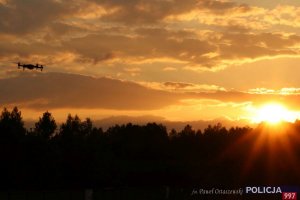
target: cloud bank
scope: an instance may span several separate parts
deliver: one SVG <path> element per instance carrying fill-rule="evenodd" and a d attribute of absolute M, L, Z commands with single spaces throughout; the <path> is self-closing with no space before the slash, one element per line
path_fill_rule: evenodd
<path fill-rule="evenodd" d="M 5 79 L 0 79 L 0 92 L 1 94 L 0 105 L 20 105 L 27 108 L 36 109 L 80 108 L 93 109 L 91 108 L 99 109 L 142 110 L 157 109 L 171 104 L 175 104 L 178 100 L 178 97 L 168 92 L 151 89 L 134 83 L 107 78 L 96 78 L 80 75 L 56 73 L 48 73 L 44 74 L 38 73 L 33 75 L 29 73 L 21 76 Z"/>

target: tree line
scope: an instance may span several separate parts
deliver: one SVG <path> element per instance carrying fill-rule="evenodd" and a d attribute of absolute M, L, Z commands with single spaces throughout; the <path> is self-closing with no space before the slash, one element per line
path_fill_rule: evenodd
<path fill-rule="evenodd" d="M 168 131 L 164 124 L 150 123 L 143 125 L 126 124 L 113 126 L 104 131 L 100 128 L 94 126 L 91 119 L 82 120 L 77 116 L 68 115 L 66 121 L 59 126 L 50 112 L 45 112 L 35 124 L 34 129 L 26 130 L 20 111 L 15 107 L 10 111 L 4 108 L 0 117 L 0 184 L 2 188 L 60 188 L 89 187 L 169 185 L 179 186 L 184 185 L 213 185 L 236 186 L 254 184 L 299 184 L 300 176 L 299 166 L 300 148 L 300 122 L 282 125 L 284 133 L 277 133 L 279 128 L 273 128 L 263 123 L 254 129 L 247 127 L 233 127 L 228 129 L 220 124 L 210 125 L 203 130 L 194 130 L 190 125 L 186 125 L 181 131 L 172 130 Z"/>

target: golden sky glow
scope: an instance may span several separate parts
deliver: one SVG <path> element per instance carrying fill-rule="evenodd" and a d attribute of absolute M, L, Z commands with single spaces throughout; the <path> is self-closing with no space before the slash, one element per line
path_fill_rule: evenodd
<path fill-rule="evenodd" d="M 0 8 L 0 105 L 10 107 L 16 105 L 23 109 L 25 118 L 36 118 L 47 110 L 54 113 L 54 117 L 63 120 L 68 112 L 76 113 L 80 116 L 98 119 L 118 115 L 138 116 L 149 115 L 177 121 L 198 120 L 209 120 L 223 118 L 235 121 L 244 120 L 251 122 L 270 121 L 292 121 L 298 118 L 300 109 L 300 66 L 300 4 L 298 0 L 261 1 L 257 0 L 172 0 L 155 0 L 151 1 L 135 0 L 120 1 L 116 0 L 47 0 L 43 1 L 37 0 L 26 1 L 22 0 L 1 0 Z M 11 62 L 40 63 L 47 65 L 43 72 L 21 71 Z M 276 118 L 277 114 L 268 114 L 276 111 L 282 117 Z M 278 106 L 267 104 L 270 102 L 277 102 Z"/>

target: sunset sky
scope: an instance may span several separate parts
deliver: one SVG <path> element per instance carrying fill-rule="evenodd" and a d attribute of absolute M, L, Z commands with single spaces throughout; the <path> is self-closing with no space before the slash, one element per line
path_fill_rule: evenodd
<path fill-rule="evenodd" d="M 0 0 L 0 104 L 2 108 L 16 106 L 20 108 L 25 119 L 35 119 L 48 109 L 59 120 L 65 120 L 68 113 L 77 114 L 82 118 L 87 117 L 98 119 L 114 116 L 155 116 L 174 121 L 207 120 L 226 118 L 232 120 L 247 120 L 251 122 L 261 106 L 271 103 L 282 104 L 296 119 L 300 114 L 300 0 L 294 0 L 155 0 Z M 44 72 L 18 69 L 13 62 L 46 64 Z"/>

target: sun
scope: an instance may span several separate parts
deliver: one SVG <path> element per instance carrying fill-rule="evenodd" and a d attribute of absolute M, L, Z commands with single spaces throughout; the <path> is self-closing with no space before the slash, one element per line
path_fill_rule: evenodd
<path fill-rule="evenodd" d="M 266 122 L 270 124 L 276 124 L 283 121 L 289 122 L 293 122 L 297 119 L 297 115 L 296 113 L 289 110 L 287 108 L 280 104 L 276 103 L 268 103 L 270 104 L 266 104 L 257 109 L 256 110 L 254 116 L 252 117 L 252 121 L 255 123 Z"/>

